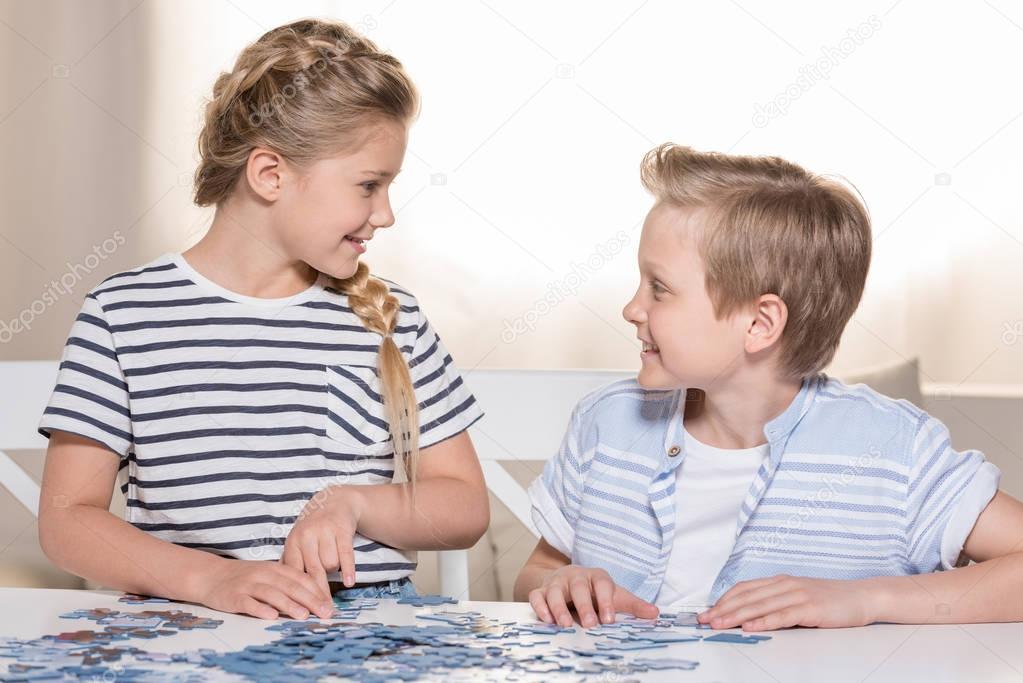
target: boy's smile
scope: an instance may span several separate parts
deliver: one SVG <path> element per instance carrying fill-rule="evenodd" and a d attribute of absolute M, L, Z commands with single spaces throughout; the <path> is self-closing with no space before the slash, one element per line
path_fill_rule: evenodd
<path fill-rule="evenodd" d="M 623 311 L 623 317 L 637 327 L 637 336 L 643 343 L 638 383 L 645 388 L 705 388 L 724 378 L 740 364 L 744 354 L 744 334 L 747 324 L 740 312 L 719 321 L 705 284 L 705 270 L 697 241 L 702 232 L 703 210 L 658 203 L 652 208 L 645 221 L 639 248 L 640 286 Z"/>

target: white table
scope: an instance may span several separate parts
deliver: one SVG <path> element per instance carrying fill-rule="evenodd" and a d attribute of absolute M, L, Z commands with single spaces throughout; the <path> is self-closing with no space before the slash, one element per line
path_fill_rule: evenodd
<path fill-rule="evenodd" d="M 644 680 L 685 681 L 797 682 L 884 681 L 903 683 L 910 681 L 1023 681 L 1023 624 L 1000 624 L 909 626 L 880 624 L 856 629 L 795 629 L 769 633 L 773 639 L 754 645 L 701 642 L 676 643 L 665 648 L 621 654 L 628 656 L 683 658 L 701 662 L 693 671 L 671 670 L 644 675 Z M 199 616 L 224 620 L 216 630 L 185 631 L 171 637 L 130 642 L 152 652 L 178 652 L 207 648 L 222 651 L 240 650 L 247 645 L 268 643 L 280 635 L 266 630 L 270 622 L 179 603 L 131 605 L 119 602 L 119 592 L 0 588 L 0 635 L 25 639 L 96 627 L 92 621 L 60 619 L 58 615 L 75 610 L 101 607 L 128 612 L 150 610 L 181 609 Z M 495 619 L 535 622 L 529 604 L 463 601 L 456 605 L 418 608 L 384 600 L 376 610 L 364 612 L 359 621 L 401 625 L 432 623 L 414 619 L 416 614 L 433 610 L 474 611 Z M 566 645 L 590 647 L 596 639 L 578 628 L 574 634 L 550 635 L 551 645 L 530 647 L 529 652 Z M 12 660 L 0 658 L 0 679 Z M 604 681 L 609 677 L 591 676 L 587 680 Z"/>

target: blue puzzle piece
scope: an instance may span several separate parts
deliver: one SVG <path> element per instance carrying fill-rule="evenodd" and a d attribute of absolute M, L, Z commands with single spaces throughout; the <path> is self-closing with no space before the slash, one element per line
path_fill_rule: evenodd
<path fill-rule="evenodd" d="M 765 640 L 770 640 L 771 636 L 755 635 L 746 635 L 738 633 L 731 633 L 725 632 L 706 637 L 702 640 L 706 642 L 724 642 L 738 644 L 755 644 Z"/>
<path fill-rule="evenodd" d="M 423 596 L 414 596 L 404 597 L 397 600 L 397 604 L 403 604 L 412 605 L 417 607 L 432 606 L 448 604 L 457 604 L 458 601 L 450 597 L 437 595 L 427 595 Z"/>

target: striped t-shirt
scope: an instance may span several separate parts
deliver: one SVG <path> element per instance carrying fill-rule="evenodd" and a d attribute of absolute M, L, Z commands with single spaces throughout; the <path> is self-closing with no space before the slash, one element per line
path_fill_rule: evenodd
<path fill-rule="evenodd" d="M 273 560 L 279 558 L 291 526 L 309 498 L 327 486 L 390 483 L 395 475 L 395 463 L 376 368 L 381 336 L 367 330 L 325 276 L 296 296 L 280 299 L 249 298 L 220 287 L 195 271 L 179 254 L 168 254 L 141 268 L 111 276 L 88 294 L 66 342 L 56 386 L 39 426 L 42 435 L 56 429 L 94 439 L 122 457 L 119 479 L 127 504 L 127 522 L 163 540 L 235 558 Z M 483 414 L 412 294 L 388 282 L 401 307 L 393 337 L 408 362 L 420 408 L 420 447 L 426 448 L 465 430 Z M 366 583 L 409 576 L 416 567 L 416 555 L 355 535 L 357 582 Z"/>
<path fill-rule="evenodd" d="M 884 397 L 863 385 L 848 386 L 822 375 L 806 379 L 789 407 L 763 427 L 770 452 L 751 481 L 735 519 L 731 553 L 713 583 L 707 600 L 712 604 L 737 582 L 783 574 L 828 579 L 852 579 L 925 573 L 953 567 L 977 519 L 997 491 L 1001 471 L 978 451 L 954 451 L 945 425 L 910 403 Z M 561 448 L 530 488 L 533 520 L 545 539 L 575 564 L 606 569 L 616 583 L 651 602 L 661 589 L 676 533 L 676 470 L 686 457 L 683 418 L 685 390 L 644 390 L 633 380 L 624 380 L 590 394 L 577 405 Z"/>

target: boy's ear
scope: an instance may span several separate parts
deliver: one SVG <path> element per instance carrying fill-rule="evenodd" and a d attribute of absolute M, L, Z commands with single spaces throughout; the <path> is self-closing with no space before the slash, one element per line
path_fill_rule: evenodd
<path fill-rule="evenodd" d="M 282 173 L 283 159 L 273 151 L 257 147 L 250 152 L 245 169 L 246 178 L 252 191 L 266 201 L 274 201 L 279 197 Z"/>
<path fill-rule="evenodd" d="M 774 294 L 765 294 L 760 296 L 754 304 L 752 320 L 747 331 L 745 349 L 747 353 L 753 354 L 771 347 L 780 339 L 787 323 L 787 307 L 784 301 L 778 296 Z"/>

